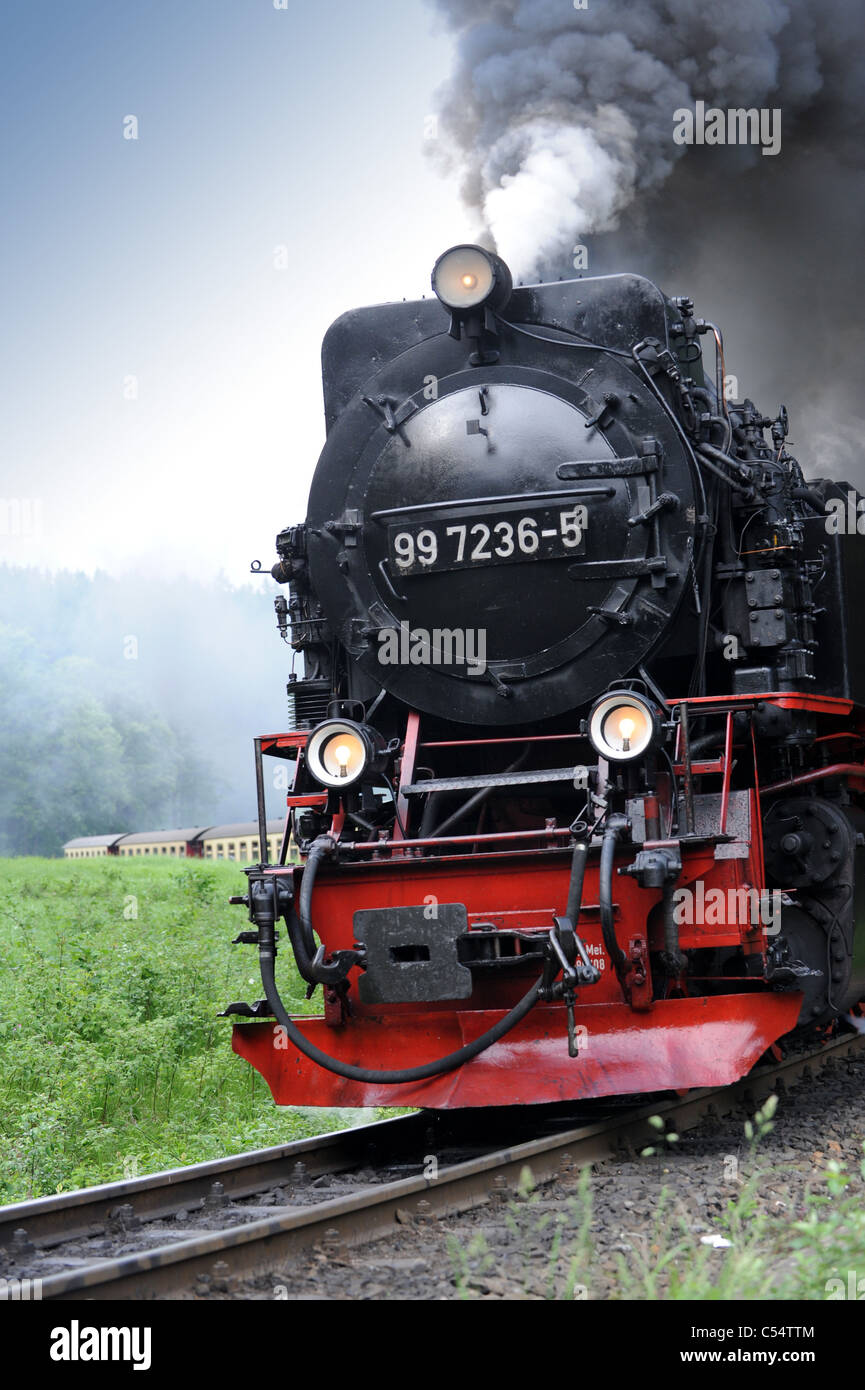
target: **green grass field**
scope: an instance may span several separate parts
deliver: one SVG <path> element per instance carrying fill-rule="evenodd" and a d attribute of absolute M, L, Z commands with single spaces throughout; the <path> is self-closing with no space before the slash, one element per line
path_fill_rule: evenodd
<path fill-rule="evenodd" d="M 244 891 L 245 879 L 237 865 L 199 862 L 135 863 L 110 859 L 71 862 L 31 858 L 0 861 L 0 1203 L 130 1176 L 282 1142 L 356 1121 L 349 1112 L 277 1109 L 262 1078 L 230 1051 L 231 1023 L 215 1016 L 229 1001 L 261 997 L 255 948 L 231 945 L 231 938 L 248 924 L 244 910 L 227 905 L 228 894 Z M 285 1000 L 294 1012 L 315 1012 L 321 1002 L 308 1002 L 287 951 L 279 959 Z"/>
<path fill-rule="evenodd" d="M 265 1146 L 359 1121 L 355 1112 L 277 1109 L 262 1079 L 230 1051 L 230 1023 L 215 1016 L 230 1000 L 261 997 L 255 950 L 230 944 L 247 919 L 226 901 L 246 880 L 234 864 L 8 859 L 0 863 L 0 1202 L 7 1202 Z M 865 1171 L 846 1173 L 830 1162 L 824 1175 L 825 1190 L 807 1195 L 802 1221 L 768 1216 L 754 1200 L 767 1174 L 756 1171 L 718 1225 L 733 1241 L 722 1261 L 659 1206 L 646 1250 L 619 1260 L 617 1298 L 826 1298 L 827 1277 L 864 1267 L 865 1217 L 861 1196 Z M 576 1222 L 579 1238 L 567 1258 L 587 1287 L 593 1284 L 589 1223 L 584 1211 Z M 282 992 L 293 1012 L 314 1011 L 286 951 L 280 955 Z M 481 1251 L 457 1251 L 458 1287 L 468 1279 Z M 555 1225 L 550 1271 L 566 1257 L 558 1248 L 566 1227 Z M 754 1128 L 749 1126 L 748 1142 L 754 1159 Z M 565 1208 L 556 1221 L 571 1220 Z"/>

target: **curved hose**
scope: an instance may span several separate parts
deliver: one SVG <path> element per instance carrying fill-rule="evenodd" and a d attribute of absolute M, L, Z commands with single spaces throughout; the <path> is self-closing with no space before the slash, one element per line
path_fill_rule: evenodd
<path fill-rule="evenodd" d="M 278 992 L 275 981 L 275 964 L 273 951 L 261 950 L 260 955 L 261 977 L 266 999 L 277 1021 L 300 1052 L 321 1067 L 347 1079 L 370 1084 L 403 1084 L 420 1081 L 447 1073 L 470 1061 L 511 1031 L 528 1013 L 537 1001 L 542 982 L 538 980 L 516 1006 L 493 1027 L 469 1044 L 435 1061 L 411 1068 L 393 1071 L 375 1071 L 342 1062 L 324 1052 L 306 1038 L 287 1013 Z"/>
<path fill-rule="evenodd" d="M 336 847 L 335 841 L 327 834 L 316 839 L 310 849 L 304 868 L 298 902 L 298 915 L 303 935 L 306 954 L 311 958 L 315 955 L 316 949 L 311 918 L 311 901 L 319 864 L 325 856 L 333 853 Z"/>
<path fill-rule="evenodd" d="M 613 965 L 619 977 L 627 964 L 626 958 L 615 937 L 612 892 L 612 878 L 616 845 L 621 827 L 613 822 L 605 830 L 601 850 L 599 880 L 599 903 L 602 932 L 604 943 Z"/>
<path fill-rule="evenodd" d="M 344 983 L 348 970 L 359 958 L 357 952 L 341 950 L 330 964 L 324 962 L 324 948 L 316 948 L 311 916 L 312 895 L 319 866 L 324 857 L 334 852 L 336 843 L 331 836 L 323 835 L 314 842 L 309 852 L 301 882 L 297 913 L 291 910 L 285 912 L 286 925 L 299 972 L 306 983 L 336 986 Z"/>
<path fill-rule="evenodd" d="M 296 914 L 290 911 L 285 914 L 287 932 L 300 976 L 310 985 L 341 985 L 345 980 L 347 971 L 342 959 L 338 959 L 326 965 L 318 952 L 308 953 L 305 934 Z M 345 953 L 339 953 L 344 959 Z"/>
<path fill-rule="evenodd" d="M 491 1046 L 519 1023 L 536 1003 L 543 981 L 539 979 L 513 1009 L 488 1031 L 459 1050 L 428 1064 L 397 1071 L 373 1071 L 339 1061 L 309 1042 L 290 1018 L 279 995 L 275 979 L 275 944 L 260 930 L 259 964 L 265 996 L 275 1017 L 299 1051 L 322 1067 L 348 1079 L 374 1084 L 402 1084 L 420 1081 L 443 1074 L 464 1064 Z M 336 845 L 331 836 L 323 835 L 312 844 L 305 866 L 298 903 L 298 914 L 287 913 L 288 932 L 300 974 L 310 983 L 343 983 L 346 971 L 342 964 L 324 965 L 316 956 L 311 917 L 311 900 L 318 868 L 322 859 L 334 851 Z"/>

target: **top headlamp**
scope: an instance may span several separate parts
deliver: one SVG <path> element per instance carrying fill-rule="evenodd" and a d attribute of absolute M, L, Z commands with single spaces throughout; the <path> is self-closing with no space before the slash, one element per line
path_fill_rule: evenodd
<path fill-rule="evenodd" d="M 497 309 L 502 308 L 509 298 L 513 287 L 512 277 L 508 268 L 499 257 L 475 245 L 458 245 L 443 253 L 435 263 L 431 281 L 434 292 L 445 307 L 457 314 L 487 305 Z"/>

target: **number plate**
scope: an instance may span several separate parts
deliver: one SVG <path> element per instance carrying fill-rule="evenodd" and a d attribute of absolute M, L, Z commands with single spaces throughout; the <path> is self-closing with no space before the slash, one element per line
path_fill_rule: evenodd
<path fill-rule="evenodd" d="M 588 511 L 584 504 L 560 504 L 491 513 L 476 512 L 429 521 L 390 525 L 388 529 L 390 567 L 394 576 L 408 575 L 582 555 Z"/>

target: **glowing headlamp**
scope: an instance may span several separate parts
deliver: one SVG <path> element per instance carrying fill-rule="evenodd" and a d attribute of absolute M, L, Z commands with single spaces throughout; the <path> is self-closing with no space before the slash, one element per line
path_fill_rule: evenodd
<path fill-rule="evenodd" d="M 658 741 L 660 734 L 660 721 L 658 712 L 652 704 L 642 696 L 630 691 L 619 691 L 605 694 L 593 705 L 588 722 L 588 735 L 595 752 L 609 761 L 618 762 L 630 761 L 642 756 Z"/>
<path fill-rule="evenodd" d="M 445 307 L 457 314 L 487 305 L 500 310 L 511 296 L 513 284 L 509 269 L 499 257 L 475 245 L 458 245 L 443 253 L 435 263 L 431 281 L 434 292 Z"/>
<path fill-rule="evenodd" d="M 306 764 L 313 778 L 327 788 L 347 788 L 359 780 L 373 759 L 375 751 L 366 730 L 360 725 L 348 720 L 328 720 L 316 728 L 309 738 L 306 749 Z"/>
<path fill-rule="evenodd" d="M 327 788 L 344 789 L 371 778 L 383 770 L 387 763 L 387 756 L 381 736 L 370 727 L 346 718 L 330 718 L 318 726 L 310 735 L 305 752 L 305 758 L 308 771 L 319 784 Z"/>

